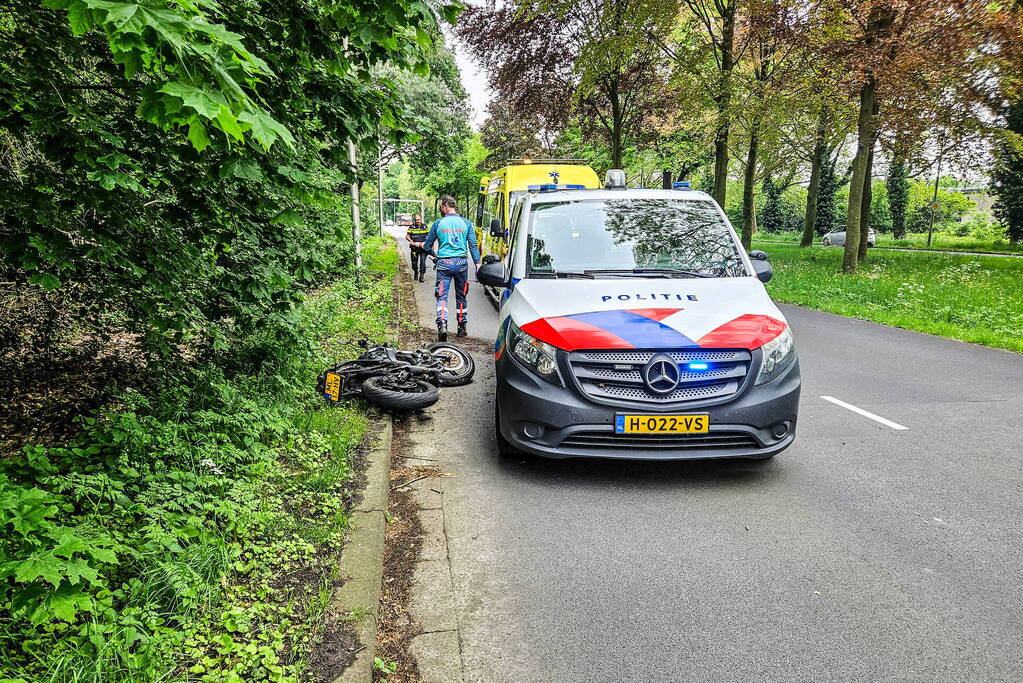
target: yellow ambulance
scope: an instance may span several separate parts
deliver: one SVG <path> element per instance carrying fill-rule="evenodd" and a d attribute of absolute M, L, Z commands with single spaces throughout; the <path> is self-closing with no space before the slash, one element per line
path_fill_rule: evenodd
<path fill-rule="evenodd" d="M 487 176 L 481 178 L 479 189 L 480 194 L 475 223 L 483 254 L 493 254 L 503 259 L 507 250 L 507 237 L 514 215 L 514 211 L 520 198 L 526 193 L 570 189 L 597 189 L 603 186 L 594 170 L 578 159 L 510 159 L 508 165 Z"/>

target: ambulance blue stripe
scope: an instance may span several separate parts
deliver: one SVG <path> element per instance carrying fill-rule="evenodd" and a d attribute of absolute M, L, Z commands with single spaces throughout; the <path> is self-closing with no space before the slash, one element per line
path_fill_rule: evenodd
<path fill-rule="evenodd" d="M 619 337 L 637 348 L 671 348 L 687 346 L 696 346 L 696 342 L 674 329 L 662 323 L 626 310 L 613 310 L 582 313 L 565 316 L 607 331 Z"/>

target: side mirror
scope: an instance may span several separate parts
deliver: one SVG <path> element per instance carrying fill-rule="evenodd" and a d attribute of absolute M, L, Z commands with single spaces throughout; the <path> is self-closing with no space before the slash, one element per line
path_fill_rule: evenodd
<path fill-rule="evenodd" d="M 508 283 L 508 277 L 504 262 L 496 261 L 482 264 L 477 273 L 477 278 L 480 283 L 485 285 L 497 287 L 507 287 Z"/>
<path fill-rule="evenodd" d="M 494 263 L 496 263 L 500 261 L 499 257 L 494 254 L 488 254 L 483 256 L 482 263 L 484 265 L 488 265 Z"/>
<path fill-rule="evenodd" d="M 489 230 L 491 236 L 496 237 L 504 237 L 504 229 L 501 222 L 500 218 L 493 218 L 490 223 Z"/>
<path fill-rule="evenodd" d="M 768 254 L 761 250 L 753 250 L 749 252 L 750 258 L 755 260 L 762 261 L 768 261 Z"/>
<path fill-rule="evenodd" d="M 760 281 L 765 283 L 771 280 L 773 276 L 773 268 L 769 262 L 764 259 L 754 258 L 752 263 L 756 276 Z M 752 252 L 750 255 L 753 256 Z"/>

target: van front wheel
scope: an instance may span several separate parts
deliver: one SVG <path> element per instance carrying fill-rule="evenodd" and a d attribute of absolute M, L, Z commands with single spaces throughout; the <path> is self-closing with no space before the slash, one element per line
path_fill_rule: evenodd
<path fill-rule="evenodd" d="M 494 428 L 495 440 L 498 450 L 498 454 L 502 457 L 512 457 L 522 454 L 501 434 L 500 423 L 500 410 L 497 397 L 495 395 L 494 406 Z"/>

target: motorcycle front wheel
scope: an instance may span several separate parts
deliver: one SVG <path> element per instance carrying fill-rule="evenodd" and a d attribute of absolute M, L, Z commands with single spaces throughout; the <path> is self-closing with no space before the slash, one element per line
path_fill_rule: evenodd
<path fill-rule="evenodd" d="M 362 384 L 362 395 L 368 401 L 382 408 L 405 410 L 419 410 L 434 405 L 439 399 L 439 389 L 428 382 L 417 379 L 399 379 L 385 375 L 367 378 Z"/>
<path fill-rule="evenodd" d="M 438 341 L 427 346 L 428 350 L 435 356 L 440 357 L 443 361 L 443 365 L 438 374 L 438 385 L 448 387 L 465 385 L 471 381 L 475 372 L 475 366 L 472 357 L 464 350 L 458 346 Z"/>

